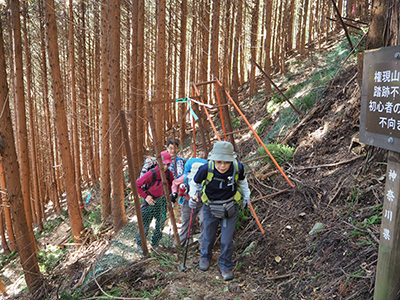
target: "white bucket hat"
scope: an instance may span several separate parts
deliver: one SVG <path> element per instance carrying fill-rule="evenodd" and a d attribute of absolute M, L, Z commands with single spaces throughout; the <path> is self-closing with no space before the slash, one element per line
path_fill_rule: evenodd
<path fill-rule="evenodd" d="M 234 148 L 232 144 L 229 142 L 223 141 L 219 141 L 214 144 L 213 149 L 210 153 L 208 160 L 221 161 L 235 162 L 237 156 L 235 152 L 234 153 Z"/>

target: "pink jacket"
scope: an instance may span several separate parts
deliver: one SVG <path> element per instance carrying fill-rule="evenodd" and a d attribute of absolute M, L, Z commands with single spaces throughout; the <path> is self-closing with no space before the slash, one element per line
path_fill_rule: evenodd
<path fill-rule="evenodd" d="M 152 171 L 150 170 L 148 171 L 136 181 L 139 196 L 140 196 L 145 199 L 151 192 L 152 196 L 157 198 L 162 196 L 164 194 L 162 184 L 159 166 L 157 166 L 153 169 L 156 171 L 156 181 L 153 186 L 151 186 L 147 192 L 142 189 L 142 185 L 151 183 L 152 179 Z M 168 169 L 165 172 L 166 177 L 168 182 L 168 190 L 171 190 L 173 176 L 172 172 Z M 167 173 L 170 172 L 169 176 L 168 177 Z M 169 196 L 168 194 L 167 197 Z"/>

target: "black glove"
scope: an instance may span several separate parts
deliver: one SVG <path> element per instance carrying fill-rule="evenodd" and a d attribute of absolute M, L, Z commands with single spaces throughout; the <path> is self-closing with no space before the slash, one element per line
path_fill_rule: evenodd
<path fill-rule="evenodd" d="M 170 199 L 172 203 L 176 203 L 176 200 L 178 195 L 175 191 L 175 193 L 173 193 L 170 195 Z"/>

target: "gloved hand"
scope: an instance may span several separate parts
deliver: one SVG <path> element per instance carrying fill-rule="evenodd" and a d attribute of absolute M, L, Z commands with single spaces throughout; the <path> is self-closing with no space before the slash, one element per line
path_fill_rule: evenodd
<path fill-rule="evenodd" d="M 242 205 L 244 209 L 247 209 L 249 207 L 250 203 L 250 199 L 243 199 Z"/>
<path fill-rule="evenodd" d="M 176 200 L 178 195 L 175 191 L 175 193 L 171 193 L 170 198 L 170 199 L 172 203 L 176 203 Z"/>
<path fill-rule="evenodd" d="M 202 206 L 202 202 L 200 201 L 195 200 L 191 198 L 190 199 L 188 204 L 190 208 L 194 209 L 198 208 Z"/>

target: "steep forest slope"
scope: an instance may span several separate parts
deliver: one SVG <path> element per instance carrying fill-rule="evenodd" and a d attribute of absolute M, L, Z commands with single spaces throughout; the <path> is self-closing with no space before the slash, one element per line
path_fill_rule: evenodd
<path fill-rule="evenodd" d="M 295 187 L 277 195 L 254 203 L 265 233 L 261 233 L 254 219 L 249 214 L 236 233 L 234 281 L 223 282 L 218 270 L 218 243 L 209 271 L 203 272 L 198 269 L 199 252 L 197 243 L 192 244 L 189 249 L 185 272 L 181 272 L 184 250 L 171 247 L 160 247 L 148 257 L 133 261 L 122 268 L 109 270 L 95 282 L 79 293 L 68 292 L 75 283 L 77 276 L 97 257 L 95 251 L 72 268 L 54 273 L 50 272 L 43 289 L 47 299 L 82 299 L 94 297 L 98 299 L 110 299 L 104 294 L 131 299 L 145 298 L 153 299 L 372 299 L 378 250 L 380 224 L 386 168 L 386 151 L 361 144 L 358 139 L 360 108 L 360 84 L 356 56 L 352 55 L 341 67 L 318 96 L 314 108 L 310 109 L 302 121 L 281 136 L 277 133 L 274 138 L 278 143 L 283 141 L 295 149 L 293 159 L 282 166 Z M 286 181 L 273 167 L 267 169 L 263 161 L 263 168 L 256 164 L 249 164 L 247 174 L 254 197 L 284 190 L 289 187 Z M 272 96 L 267 95 L 256 101 L 247 98 L 248 84 L 243 84 L 240 94 L 245 114 L 256 127 L 266 124 L 261 136 L 266 140 L 279 116 L 267 111 Z M 310 58 L 297 58 L 297 65 L 312 61 L 303 72 L 276 79 L 282 89 L 287 90 L 293 85 L 303 81 L 318 67 L 318 60 Z M 241 153 L 254 153 L 258 145 L 251 136 L 244 136 L 237 141 Z M 17 299 L 30 298 L 22 292 L 8 298 Z M 66 260 L 72 256 L 79 256 L 80 249 L 61 258 Z M 63 237 L 46 237 L 48 244 Z M 257 80 L 259 91 L 263 89 L 263 81 L 261 77 Z M 3 268 L 14 268 L 8 264 Z M 338 47 L 336 41 L 331 47 Z M 271 122 L 262 123 L 265 118 Z"/>

